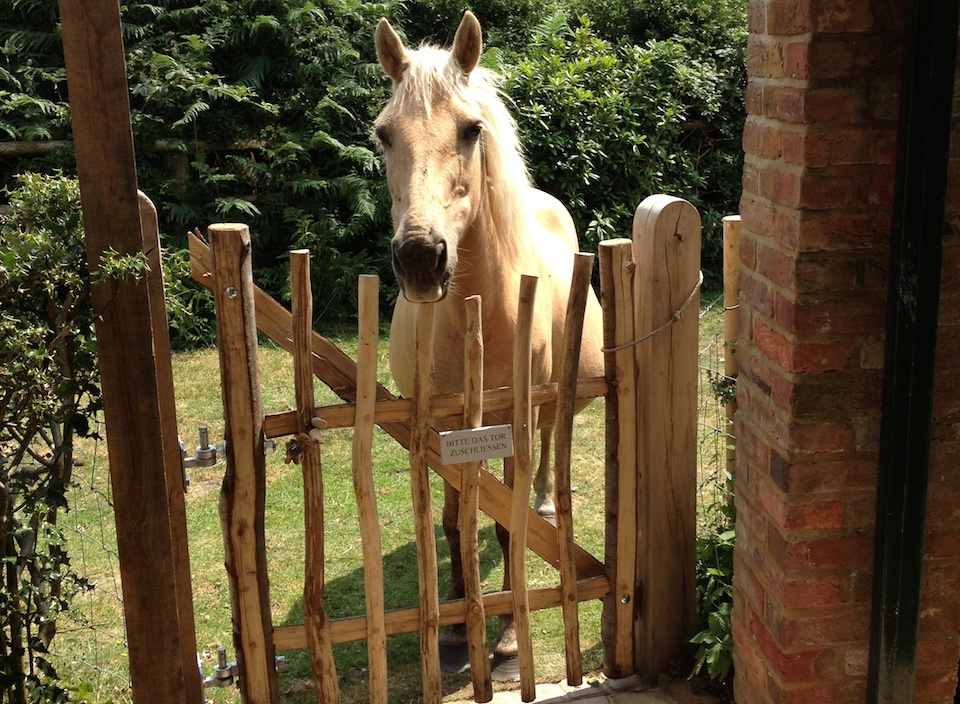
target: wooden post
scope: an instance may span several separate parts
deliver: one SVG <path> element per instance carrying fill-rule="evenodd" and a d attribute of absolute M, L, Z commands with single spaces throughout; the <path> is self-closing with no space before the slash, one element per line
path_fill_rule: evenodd
<path fill-rule="evenodd" d="M 723 217 L 723 246 L 724 258 L 723 263 L 724 341 L 724 374 L 727 379 L 736 379 L 738 372 L 736 356 L 736 347 L 739 336 L 739 292 L 740 266 L 739 247 L 741 224 L 740 215 Z M 726 427 L 725 431 L 726 463 L 727 472 L 732 478 L 736 472 L 736 461 L 734 427 L 734 419 L 737 408 L 737 399 L 733 398 L 725 404 Z"/>
<path fill-rule="evenodd" d="M 94 303 L 101 315 L 96 325 L 99 364 L 115 514 L 133 701 L 167 704 L 203 701 L 195 649 L 189 581 L 184 581 L 186 553 L 182 512 L 170 506 L 179 502 L 175 494 L 183 491 L 176 429 L 172 406 L 172 376 L 166 372 L 169 363 L 164 304 L 158 269 L 141 282 L 103 283 L 93 291 Z M 145 248 L 141 224 L 119 6 L 116 0 L 62 1 L 60 7 L 65 62 L 70 88 L 70 103 L 78 174 L 81 193 L 88 265 L 91 271 L 98 269 L 103 254 L 111 249 L 125 255 L 143 252 Z M 180 477 L 171 487 L 169 477 Z M 146 246 L 156 250 L 155 240 Z"/>
<path fill-rule="evenodd" d="M 478 533 L 480 461 L 464 463 L 461 470 L 460 505 L 459 510 L 461 555 L 466 606 L 466 624 L 468 648 L 475 702 L 489 702 L 493 696 L 480 571 Z M 476 428 L 482 425 L 483 368 L 482 303 L 480 296 L 471 296 L 465 299 L 466 331 L 464 346 L 464 428 Z"/>
<path fill-rule="evenodd" d="M 379 276 L 362 274 L 359 278 L 358 291 L 359 314 L 358 329 L 357 397 L 355 412 L 353 443 L 353 476 L 360 526 L 364 568 L 364 581 L 367 622 L 367 646 L 371 704 L 386 704 L 388 691 L 387 644 L 386 640 L 384 586 L 381 540 L 373 472 L 372 452 L 377 381 L 379 324 L 378 302 Z"/>
<path fill-rule="evenodd" d="M 636 663 L 646 676 L 654 677 L 667 670 L 680 655 L 695 618 L 696 500 L 699 270 L 700 254 L 700 216 L 686 200 L 657 194 L 642 201 L 634 218 L 634 258 L 638 266 L 635 282 L 638 337 L 646 338 L 636 346 L 640 373 L 639 401 L 641 468 L 638 498 L 640 513 L 638 561 L 642 591 Z"/>
<path fill-rule="evenodd" d="M 432 302 L 418 306 L 415 336 L 416 363 L 414 378 L 414 403 L 410 437 L 409 452 L 418 564 L 420 621 L 420 649 L 424 704 L 440 704 L 442 697 L 441 674 L 439 662 L 439 592 L 435 534 L 427 457 L 430 431 L 430 397 L 432 389 L 432 370 L 435 308 Z"/>
<path fill-rule="evenodd" d="M 244 704 L 279 703 L 279 688 L 276 674 L 265 545 L 264 514 L 266 488 L 262 405 L 254 308 L 250 236 L 246 224 L 218 224 L 210 226 L 208 232 L 212 249 L 213 290 L 215 303 L 226 440 L 226 470 L 221 491 L 220 512 L 225 544 L 225 565 L 230 583 L 234 643 L 241 672 L 239 683 Z"/>
<path fill-rule="evenodd" d="M 303 602 L 304 622 L 307 631 L 312 673 L 320 704 L 339 704 L 340 694 L 327 617 L 324 608 L 324 515 L 321 448 L 323 431 L 314 428 L 312 422 L 315 405 L 314 382 L 311 360 L 311 341 L 313 310 L 309 268 L 309 251 L 301 249 L 290 252 L 291 276 L 291 305 L 295 394 L 299 425 L 295 438 L 300 451 L 304 485 L 305 563 Z"/>
<path fill-rule="evenodd" d="M 580 353 L 585 311 L 588 298 L 594 255 L 579 253 L 575 257 L 570 291 L 568 299 L 558 377 L 558 398 L 555 423 L 555 499 L 560 565 L 561 588 L 563 595 L 562 607 L 565 638 L 566 677 L 568 685 L 577 686 L 582 683 L 582 660 L 580 648 L 576 569 L 573 551 L 574 547 L 571 477 L 571 453 L 573 422 Z"/>
<path fill-rule="evenodd" d="M 604 648 L 603 668 L 606 675 L 612 678 L 628 677 L 636 671 L 634 642 L 638 600 L 636 543 L 637 539 L 637 490 L 640 460 L 637 443 L 639 429 L 637 412 L 638 374 L 634 345 L 636 339 L 634 316 L 634 265 L 631 240 L 615 239 L 601 242 L 599 248 L 605 355 L 605 373 L 608 384 L 606 403 L 606 524 L 605 561 L 612 591 L 604 600 L 601 631 Z"/>
<path fill-rule="evenodd" d="M 532 476 L 532 435 L 534 424 L 530 393 L 531 377 L 531 344 L 537 277 L 525 275 L 521 277 L 517 324 L 513 360 L 514 409 L 513 416 L 514 460 L 513 493 L 509 534 L 509 554 L 514 623 L 517 639 L 522 702 L 530 702 L 536 698 L 533 648 L 527 588 L 527 568 L 526 559 L 528 518 Z"/>
<path fill-rule="evenodd" d="M 150 270 L 147 281 L 150 292 L 154 352 L 156 360 L 168 503 L 167 507 L 171 532 L 180 643 L 186 690 L 201 698 L 202 692 L 200 667 L 193 667 L 197 657 L 197 647 L 188 541 L 185 496 L 186 489 L 184 469 L 180 449 L 168 322 L 164 300 L 164 287 L 159 228 L 156 208 L 145 194 L 139 192 L 139 209 L 144 251 L 147 255 Z M 188 696 L 185 701 L 195 701 Z"/>

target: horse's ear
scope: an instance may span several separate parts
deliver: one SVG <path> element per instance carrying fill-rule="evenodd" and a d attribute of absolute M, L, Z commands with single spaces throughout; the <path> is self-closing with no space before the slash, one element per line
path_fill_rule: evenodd
<path fill-rule="evenodd" d="M 479 62 L 482 49 L 482 33 L 479 21 L 471 11 L 467 10 L 456 33 L 451 50 L 451 54 L 464 72 L 468 74 L 474 70 Z"/>
<path fill-rule="evenodd" d="M 378 61 L 388 76 L 392 78 L 394 82 L 399 83 L 407 66 L 406 51 L 402 41 L 385 17 L 381 18 L 377 26 L 375 34 L 375 44 Z"/>

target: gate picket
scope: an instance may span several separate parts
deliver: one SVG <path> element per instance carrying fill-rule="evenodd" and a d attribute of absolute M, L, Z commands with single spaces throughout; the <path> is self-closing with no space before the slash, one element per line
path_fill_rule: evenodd
<path fill-rule="evenodd" d="M 531 343 L 534 305 L 538 278 L 524 275 L 521 279 L 513 361 L 514 383 L 513 439 L 514 449 L 512 486 L 513 490 L 511 518 L 509 529 L 509 561 L 514 622 L 517 640 L 522 701 L 529 702 L 536 698 L 533 648 L 527 588 L 527 564 L 526 559 L 528 512 L 532 480 L 532 435 L 535 424 L 530 395 L 531 367 Z"/>
<path fill-rule="evenodd" d="M 489 702 L 493 697 L 490 665 L 486 633 L 486 619 L 481 585 L 478 536 L 479 484 L 481 462 L 466 462 L 462 467 L 462 480 L 460 492 L 461 556 L 465 590 L 467 642 L 475 702 Z M 464 343 L 465 386 L 463 415 L 465 428 L 481 427 L 483 408 L 483 346 L 481 320 L 482 302 L 478 295 L 465 298 L 466 324 L 467 330 Z"/>
<path fill-rule="evenodd" d="M 384 584 L 381 541 L 373 473 L 372 449 L 376 398 L 376 378 L 378 359 L 378 340 L 379 318 L 378 304 L 379 276 L 364 275 L 359 278 L 358 293 L 359 314 L 358 327 L 357 399 L 355 408 L 354 429 L 352 452 L 354 486 L 358 509 L 363 557 L 366 611 L 368 615 L 366 631 L 370 677 L 370 704 L 387 704 L 387 665 Z"/>
<path fill-rule="evenodd" d="M 340 704 L 340 694 L 327 617 L 324 607 L 325 574 L 324 565 L 324 513 L 320 430 L 313 428 L 312 421 L 315 406 L 313 377 L 310 361 L 310 333 L 312 329 L 312 298 L 309 270 L 309 254 L 307 250 L 297 250 L 290 253 L 291 275 L 291 304 L 295 395 L 300 427 L 295 439 L 300 451 L 304 486 L 305 554 L 303 606 L 305 625 L 309 634 L 308 642 L 313 676 L 319 704 Z"/>

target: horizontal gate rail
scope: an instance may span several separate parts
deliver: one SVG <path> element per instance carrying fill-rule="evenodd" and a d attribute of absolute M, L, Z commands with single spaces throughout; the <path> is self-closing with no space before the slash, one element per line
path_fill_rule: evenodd
<path fill-rule="evenodd" d="M 331 641 L 338 643 L 361 640 L 366 637 L 366 615 L 330 620 Z M 419 611 L 418 606 L 385 611 L 385 625 L 387 635 L 416 631 L 419 626 Z M 278 650 L 298 649 L 307 648 L 306 632 L 303 625 L 274 626 L 274 642 Z M 562 606 L 562 588 L 558 585 L 529 589 L 529 609 L 535 611 Z M 601 599 L 609 592 L 609 584 L 606 576 L 596 576 L 577 580 L 577 596 L 579 602 Z M 512 602 L 510 592 L 485 593 L 482 598 L 487 617 L 512 614 Z M 440 603 L 440 627 L 461 623 L 466 620 L 466 600 L 460 599 Z"/>

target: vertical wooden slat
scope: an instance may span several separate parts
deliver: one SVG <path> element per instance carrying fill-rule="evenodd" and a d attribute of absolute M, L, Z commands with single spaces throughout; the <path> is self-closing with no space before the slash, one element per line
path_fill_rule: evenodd
<path fill-rule="evenodd" d="M 634 258 L 637 263 L 636 289 L 637 333 L 641 336 L 654 333 L 636 347 L 641 371 L 639 393 L 642 460 L 638 504 L 642 507 L 638 546 L 643 596 L 640 611 L 637 663 L 646 676 L 660 675 L 680 656 L 695 618 L 696 461 L 700 216 L 694 207 L 684 200 L 664 195 L 650 196 L 639 205 L 634 219 Z"/>
<path fill-rule="evenodd" d="M 517 325 L 513 358 L 514 368 L 514 401 L 513 424 L 514 452 L 514 476 L 509 539 L 509 554 L 514 623 L 517 638 L 522 702 L 533 701 L 536 697 L 533 647 L 527 588 L 526 542 L 532 475 L 532 446 L 533 414 L 530 395 L 531 375 L 531 349 L 533 314 L 537 283 L 537 277 L 523 275 L 521 279 Z"/>
<path fill-rule="evenodd" d="M 201 675 L 199 667 L 194 667 L 198 651 L 197 647 L 186 517 L 185 492 L 185 476 L 180 453 L 172 363 L 168 324 L 164 302 L 164 287 L 159 228 L 156 208 L 149 198 L 140 191 L 138 195 L 143 249 L 147 256 L 149 267 L 147 283 L 150 290 L 154 353 L 156 360 L 170 528 L 175 575 L 175 593 L 178 606 L 178 622 L 182 661 L 187 692 L 195 693 L 195 697 L 187 696 L 186 701 L 201 701 Z"/>
<path fill-rule="evenodd" d="M 441 675 L 439 663 L 439 594 L 435 536 L 428 463 L 430 420 L 429 415 L 432 386 L 432 372 L 435 304 L 422 304 L 418 308 L 415 336 L 416 363 L 414 379 L 414 399 L 409 450 L 418 563 L 420 620 L 420 649 L 424 704 L 439 704 L 442 699 Z"/>
<path fill-rule="evenodd" d="M 291 279 L 291 304 L 295 395 L 300 427 L 295 437 L 301 453 L 304 486 L 305 564 L 303 606 L 313 678 L 316 686 L 318 701 L 322 704 L 338 704 L 340 696 L 327 616 L 324 607 L 324 517 L 321 446 L 322 440 L 321 431 L 313 428 L 312 421 L 315 406 L 314 381 L 312 370 L 311 340 L 313 311 L 308 250 L 290 251 Z"/>
<path fill-rule="evenodd" d="M 604 601 L 602 621 L 602 637 L 604 645 L 604 673 L 611 678 L 623 678 L 635 672 L 635 626 L 639 594 L 635 548 L 637 537 L 637 485 L 639 472 L 637 399 L 638 371 L 633 343 L 636 339 L 634 316 L 634 296 L 633 283 L 635 268 L 630 239 L 617 239 L 600 242 L 601 300 L 604 318 L 604 346 L 608 351 L 605 355 L 605 373 L 609 386 L 606 402 L 606 508 L 607 516 L 605 556 L 612 591 Z"/>
<path fill-rule="evenodd" d="M 570 292 L 567 305 L 558 379 L 558 397 L 555 426 L 555 498 L 560 566 L 561 589 L 563 594 L 562 608 L 565 634 L 566 678 L 569 685 L 576 686 L 582 684 L 582 662 L 579 638 L 579 617 L 576 568 L 574 556 L 574 540 L 571 479 L 571 450 L 575 399 L 584 316 L 588 298 L 594 255 L 579 253 L 575 257 Z"/>
<path fill-rule="evenodd" d="M 367 622 L 367 647 L 371 704 L 387 704 L 387 649 L 385 619 L 384 585 L 381 540 L 373 472 L 373 460 L 372 453 L 377 380 L 379 323 L 378 301 L 379 277 L 375 275 L 363 275 L 359 277 L 358 292 L 359 315 L 358 330 L 357 396 L 355 414 L 353 442 L 353 478 L 360 526 L 364 568 L 364 581 Z"/>
<path fill-rule="evenodd" d="M 158 269 L 146 281 L 99 285 L 93 292 L 94 304 L 102 315 L 96 324 L 98 355 L 117 532 L 133 702 L 202 702 L 188 583 L 183 582 L 185 552 L 171 535 L 182 533 L 181 514 L 169 514 L 168 491 L 183 491 L 170 486 L 168 478 L 180 473 L 176 431 L 166 396 L 173 392 L 154 343 L 162 350 L 166 323 Z M 125 255 L 144 251 L 119 8 L 117 1 L 60 2 L 65 65 L 70 86 L 70 102 L 77 168 L 82 199 L 88 267 L 98 269 L 102 255 L 111 249 Z"/>
<path fill-rule="evenodd" d="M 489 702 L 493 697 L 490 664 L 487 647 L 485 611 L 482 601 L 478 533 L 480 462 L 463 463 L 461 471 L 460 510 L 460 543 L 466 606 L 466 624 L 468 647 L 475 702 Z M 464 396 L 464 428 L 476 428 L 482 425 L 483 363 L 483 346 L 481 321 L 482 301 L 478 295 L 465 298 L 466 332 L 464 345 L 465 373 Z"/>
<path fill-rule="evenodd" d="M 226 469 L 221 492 L 220 513 L 224 536 L 225 564 L 230 584 L 234 643 L 241 672 L 239 683 L 244 704 L 278 703 L 279 698 L 269 601 L 269 582 L 266 563 L 264 516 L 266 488 L 262 405 L 255 319 L 250 236 L 248 226 L 240 224 L 217 224 L 209 226 L 208 235 L 211 243 L 213 283 L 226 437 Z"/>
<path fill-rule="evenodd" d="M 738 372 L 736 353 L 736 347 L 739 335 L 739 312 L 738 308 L 739 296 L 740 264 L 739 247 L 741 224 L 740 215 L 723 217 L 723 246 L 724 258 L 723 263 L 724 343 L 724 375 L 729 379 L 736 379 Z M 735 397 L 725 404 L 726 428 L 726 470 L 732 478 L 736 472 L 736 455 L 734 447 L 733 425 L 737 407 Z"/>

